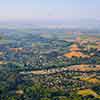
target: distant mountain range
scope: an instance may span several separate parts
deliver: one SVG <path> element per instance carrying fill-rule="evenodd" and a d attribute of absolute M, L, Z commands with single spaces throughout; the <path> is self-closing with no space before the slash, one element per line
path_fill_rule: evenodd
<path fill-rule="evenodd" d="M 98 33 L 100 33 L 100 27 L 99 29 L 100 24 L 100 20 L 88 19 L 79 19 L 81 20 L 77 20 L 63 21 L 59 20 L 58 22 L 57 20 L 51 21 L 46 21 L 48 22 L 44 21 L 39 22 L 41 23 L 35 21 L 29 22 L 31 21 L 27 22 L 10 22 L 10 21 L 8 22 L 4 21 L 6 22 L 0 21 L 0 30 L 4 29 L 3 30 L 9 29 L 13 30 L 11 29 L 17 30 L 21 30 L 22 33 L 23 31 L 26 32 L 42 33 L 47 33 L 45 32 L 50 33 L 50 32 L 52 33 L 59 32 L 57 33 L 68 32 L 74 32 L 89 33 L 93 34 Z"/>

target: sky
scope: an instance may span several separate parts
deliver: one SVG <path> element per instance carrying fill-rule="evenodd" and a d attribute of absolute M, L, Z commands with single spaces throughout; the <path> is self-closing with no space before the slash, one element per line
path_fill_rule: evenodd
<path fill-rule="evenodd" d="M 42 22 L 46 22 L 51 23 L 51 22 L 60 23 L 60 22 L 62 23 L 70 21 L 81 20 L 86 20 L 84 19 L 91 20 L 100 20 L 100 0 L 0 0 L 0 21 L 28 21 L 36 23 Z"/>

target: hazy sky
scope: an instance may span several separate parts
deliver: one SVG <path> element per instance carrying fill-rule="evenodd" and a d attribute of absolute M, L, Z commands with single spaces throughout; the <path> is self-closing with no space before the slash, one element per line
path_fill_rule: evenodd
<path fill-rule="evenodd" d="M 28 20 L 39 21 L 58 21 L 56 20 L 63 21 L 73 20 L 84 19 L 100 19 L 100 0 L 0 0 L 0 21 L 2 20 L 6 21 L 7 20 L 23 20 L 30 21 Z"/>

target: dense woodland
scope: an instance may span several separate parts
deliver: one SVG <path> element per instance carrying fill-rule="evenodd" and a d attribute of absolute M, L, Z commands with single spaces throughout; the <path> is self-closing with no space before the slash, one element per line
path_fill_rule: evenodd
<path fill-rule="evenodd" d="M 100 100 L 100 52 L 99 45 L 96 44 L 99 43 L 97 36 L 97 40 L 86 41 L 88 37 L 90 38 L 93 36 L 87 36 L 84 40 L 83 37 L 85 36 L 81 36 L 80 35 L 81 39 L 80 41 L 76 41 L 76 39 L 77 35 L 74 39 L 72 35 L 73 42 L 66 39 L 59 39 L 56 35 L 52 38 L 47 38 L 40 35 L 42 34 L 34 35 L 30 34 L 26 34 L 22 36 L 16 36 L 12 34 L 7 36 L 5 35 L 0 37 L 0 100 Z M 84 92 L 80 92 L 81 90 L 86 91 Z"/>

